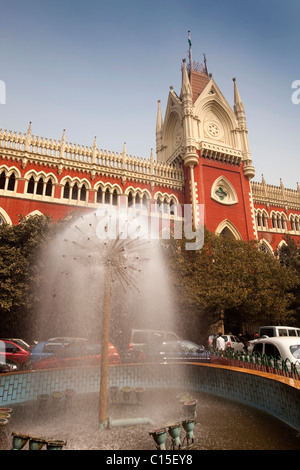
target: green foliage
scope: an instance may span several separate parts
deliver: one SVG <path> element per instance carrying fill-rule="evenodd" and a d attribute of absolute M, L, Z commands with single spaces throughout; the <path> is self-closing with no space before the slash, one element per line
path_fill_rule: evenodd
<path fill-rule="evenodd" d="M 294 298 L 292 305 L 293 310 L 296 312 L 296 316 L 298 324 L 300 324 L 300 244 L 296 244 L 295 240 L 291 236 L 287 235 L 284 239 L 285 243 L 279 248 L 277 253 L 279 260 L 283 266 L 287 267 L 290 269 L 294 270 L 295 277 L 298 281 L 292 291 Z"/>
<path fill-rule="evenodd" d="M 59 231 L 63 229 L 68 222 L 66 219 L 54 224 L 49 217 L 43 216 L 32 216 L 30 217 L 21 219 L 18 225 L 9 226 L 5 224 L 0 226 L 0 320 L 1 336 L 6 335 L 12 336 L 24 331 L 26 327 L 29 323 L 28 319 L 31 314 L 35 301 L 35 293 L 33 286 L 37 285 L 40 281 L 41 272 L 39 264 L 39 251 L 42 246 Z"/>
<path fill-rule="evenodd" d="M 174 293 L 183 310 L 187 305 L 204 317 L 207 323 L 214 323 L 222 318 L 229 323 L 232 316 L 241 323 L 261 323 L 270 322 L 278 324 L 288 321 L 292 321 L 293 314 L 290 310 L 290 306 L 294 298 L 292 291 L 298 283 L 294 270 L 282 265 L 274 258 L 260 251 L 255 241 L 247 242 L 239 241 L 226 237 L 216 236 L 205 230 L 204 245 L 200 251 L 185 251 L 186 240 L 171 240 L 165 252 L 167 258 L 174 287 Z"/>

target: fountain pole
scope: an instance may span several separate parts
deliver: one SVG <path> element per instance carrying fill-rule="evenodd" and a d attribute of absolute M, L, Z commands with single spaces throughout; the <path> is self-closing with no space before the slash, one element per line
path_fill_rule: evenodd
<path fill-rule="evenodd" d="M 101 363 L 100 378 L 100 392 L 99 415 L 99 427 L 102 428 L 106 427 L 106 419 L 107 397 L 108 368 L 108 360 L 109 338 L 110 314 L 111 283 L 112 275 L 111 266 L 109 262 L 105 279 L 104 288 L 103 312 L 102 331 Z"/>

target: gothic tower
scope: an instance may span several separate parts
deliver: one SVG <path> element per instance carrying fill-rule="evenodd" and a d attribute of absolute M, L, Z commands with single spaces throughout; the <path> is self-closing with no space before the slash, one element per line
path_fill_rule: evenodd
<path fill-rule="evenodd" d="M 190 61 L 188 65 L 184 58 L 182 66 L 182 78 L 181 91 L 179 96 L 170 88 L 164 120 L 162 116 L 160 101 L 158 107 L 156 134 L 156 148 L 158 162 L 181 162 L 185 176 L 185 203 L 192 205 L 194 227 L 203 222 L 209 230 L 215 233 L 246 240 L 257 238 L 250 181 L 255 175 L 248 143 L 248 135 L 244 107 L 234 78 L 234 105 L 232 109 L 222 94 L 211 74 L 207 74 L 206 61 L 204 66 Z M 199 221 L 198 204 L 204 205 L 204 220 Z"/>

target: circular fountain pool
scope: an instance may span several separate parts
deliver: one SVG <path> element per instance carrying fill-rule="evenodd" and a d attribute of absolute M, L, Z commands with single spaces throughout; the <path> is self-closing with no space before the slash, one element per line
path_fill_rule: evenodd
<path fill-rule="evenodd" d="M 65 450 L 149 450 L 156 451 L 156 446 L 150 431 L 181 420 L 186 417 L 182 404 L 178 398 L 178 390 L 159 390 L 148 392 L 146 389 L 142 403 L 135 401 L 131 403 L 108 403 L 108 416 L 113 419 L 122 417 L 127 419 L 144 416 L 152 420 L 151 424 L 130 425 L 125 428 L 115 427 L 99 430 L 98 415 L 98 393 L 75 396 L 71 406 L 64 407 L 61 403 L 42 410 L 37 400 L 21 405 L 15 405 L 9 423 L 0 434 L 0 450 L 12 449 L 11 433 L 16 432 L 66 441 Z M 230 400 L 199 392 L 191 392 L 191 397 L 197 401 L 195 425 L 193 450 L 300 450 L 300 438 L 299 433 L 279 420 L 248 406 L 242 405 Z M 181 427 L 181 440 L 185 435 L 185 431 Z M 172 443 L 167 440 L 167 448 Z"/>

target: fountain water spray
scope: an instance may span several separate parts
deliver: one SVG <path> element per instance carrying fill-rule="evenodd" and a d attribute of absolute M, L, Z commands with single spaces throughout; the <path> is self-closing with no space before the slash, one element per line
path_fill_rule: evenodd
<path fill-rule="evenodd" d="M 95 332 L 101 330 L 101 362 L 100 377 L 99 422 L 101 428 L 106 426 L 107 391 L 108 383 L 108 347 L 111 332 L 117 340 L 125 341 L 124 330 L 139 324 L 141 328 L 170 329 L 172 306 L 165 268 L 162 262 L 160 252 L 160 240 L 152 236 L 147 223 L 144 224 L 141 214 L 128 210 L 116 212 L 112 206 L 102 206 L 95 211 L 80 217 L 73 222 L 50 244 L 44 250 L 44 265 L 48 271 L 45 282 L 41 283 L 40 290 L 42 301 L 43 316 L 39 317 L 37 329 L 48 330 L 51 326 L 51 336 L 92 336 L 94 341 L 100 341 Z"/>

